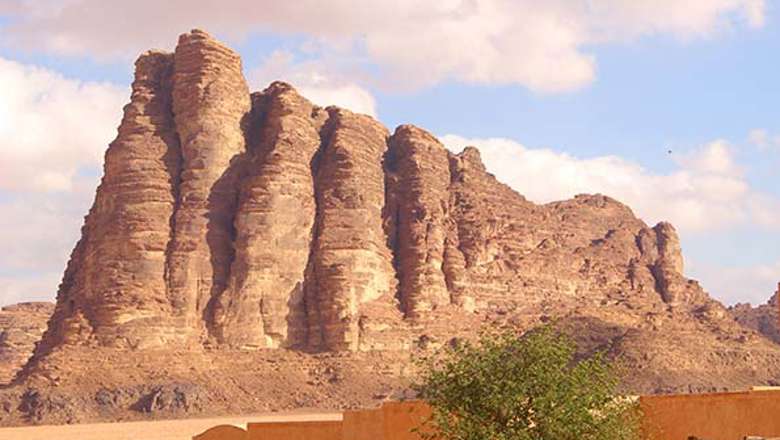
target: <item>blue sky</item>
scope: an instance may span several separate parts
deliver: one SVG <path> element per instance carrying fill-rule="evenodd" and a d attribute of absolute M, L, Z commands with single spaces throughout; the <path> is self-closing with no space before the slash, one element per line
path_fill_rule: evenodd
<path fill-rule="evenodd" d="M 132 76 L 132 58 L 150 46 L 172 49 L 177 34 L 197 26 L 208 30 L 241 52 L 248 81 L 256 89 L 274 79 L 287 79 L 318 103 L 333 103 L 374 114 L 389 127 L 412 122 L 438 135 L 454 150 L 470 142 L 481 148 L 489 169 L 535 202 L 545 202 L 583 192 L 603 192 L 626 202 L 649 223 L 669 219 L 679 228 L 689 276 L 699 279 L 712 295 L 726 302 L 765 302 L 780 279 L 780 88 L 780 12 L 763 0 L 698 1 L 695 7 L 667 0 L 552 1 L 545 5 L 519 0 L 442 1 L 419 7 L 413 2 L 341 2 L 325 11 L 315 2 L 302 1 L 299 8 L 260 1 L 230 0 L 218 14 L 201 1 L 171 2 L 152 20 L 137 11 L 116 12 L 125 19 L 108 27 L 106 18 L 121 2 L 86 0 L 40 3 L 0 0 L 0 119 L 0 132 L 6 140 L 0 150 L 0 175 L 0 213 L 1 244 L 8 252 L 0 260 L 0 303 L 52 297 L 100 173 L 101 154 L 114 135 Z M 43 105 L 54 97 L 67 105 L 67 115 Z M 42 123 L 47 136 L 24 135 Z M 30 170 L 46 169 L 46 178 L 30 178 Z M 33 112 L 41 117 L 20 118 Z"/>

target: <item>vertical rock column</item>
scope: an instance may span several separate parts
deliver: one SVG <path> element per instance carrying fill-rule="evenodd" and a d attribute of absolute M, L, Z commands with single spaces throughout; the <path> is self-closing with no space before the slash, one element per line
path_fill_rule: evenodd
<path fill-rule="evenodd" d="M 179 171 L 180 153 L 172 118 L 170 97 L 173 57 L 169 53 L 149 52 L 138 58 L 130 103 L 126 106 L 116 140 L 110 144 L 105 157 L 104 174 L 93 205 L 82 229 L 82 237 L 72 255 L 59 290 L 56 310 L 39 352 L 59 343 L 80 343 L 92 338 L 102 345 L 126 347 L 160 346 L 177 341 L 179 336 L 169 321 L 170 312 L 164 279 L 166 247 L 170 236 L 170 221 L 174 211 L 176 187 Z"/>
<path fill-rule="evenodd" d="M 245 348 L 276 347 L 303 342 L 307 330 L 303 302 L 303 281 L 309 255 L 315 212 L 312 161 L 320 146 L 319 129 L 326 115 L 286 84 L 274 83 L 260 95 L 256 95 L 254 113 L 262 113 L 262 123 L 257 140 L 250 140 L 253 158 L 241 183 L 240 199 L 235 221 L 236 236 L 235 257 L 230 276 L 229 286 L 220 299 L 216 319 L 222 341 L 230 345 Z"/>
<path fill-rule="evenodd" d="M 360 305 L 384 297 L 392 297 L 397 283 L 392 265 L 392 259 L 382 224 L 382 213 L 385 202 L 385 187 L 382 159 L 386 149 L 387 130 L 369 117 L 334 108 L 329 108 L 329 119 L 324 130 L 326 139 L 315 180 L 315 190 L 317 205 L 317 221 L 306 289 L 310 325 L 309 342 L 312 346 L 330 350 L 357 350 L 360 342 Z"/>
<path fill-rule="evenodd" d="M 668 266 L 669 271 L 682 275 L 684 270 L 682 252 L 678 235 L 675 229 L 670 223 L 664 222 L 660 222 L 653 228 L 656 234 L 659 258 L 659 265 Z"/>
<path fill-rule="evenodd" d="M 226 286 L 232 258 L 233 218 L 236 203 L 238 171 L 245 148 L 242 121 L 250 110 L 250 98 L 247 86 L 242 74 L 241 61 L 238 55 L 203 32 L 197 30 L 181 36 L 174 57 L 173 111 L 180 140 L 183 160 L 177 212 L 174 221 L 174 233 L 169 252 L 168 267 L 169 298 L 182 325 L 192 330 L 195 337 L 204 331 L 203 323 L 209 323 L 208 311 L 211 302 Z"/>
<path fill-rule="evenodd" d="M 453 304 L 472 312 L 483 306 L 477 303 L 477 297 L 493 295 L 496 290 L 490 276 L 480 271 L 478 265 L 492 258 L 492 253 L 488 246 L 494 225 L 484 220 L 495 216 L 498 209 L 502 211 L 516 203 L 509 195 L 510 190 L 496 181 L 494 177 L 488 173 L 483 163 L 478 148 L 467 146 L 460 154 L 448 154 L 449 161 L 450 181 L 448 206 L 450 211 L 447 226 L 447 237 L 445 241 L 444 260 L 442 267 Z"/>
<path fill-rule="evenodd" d="M 655 240 L 657 248 L 657 258 L 650 269 L 656 283 L 656 289 L 664 302 L 674 306 L 687 306 L 699 304 L 709 301 L 708 297 L 697 283 L 685 278 L 683 274 L 683 260 L 679 237 L 674 227 L 666 222 L 661 222 L 652 228 L 655 235 Z"/>
<path fill-rule="evenodd" d="M 397 128 L 390 140 L 387 165 L 389 174 L 394 174 L 389 189 L 396 206 L 394 247 L 396 251 L 396 268 L 398 272 L 401 305 L 407 317 L 416 317 L 440 305 L 449 304 L 450 298 L 442 269 L 445 246 L 445 234 L 450 177 L 448 154 L 443 145 L 430 134 L 414 126 L 404 125 Z"/>

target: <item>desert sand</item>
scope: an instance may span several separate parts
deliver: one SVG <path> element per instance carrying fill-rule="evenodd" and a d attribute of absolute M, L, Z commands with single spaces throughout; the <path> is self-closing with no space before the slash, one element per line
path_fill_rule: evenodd
<path fill-rule="evenodd" d="M 247 423 L 258 422 L 287 421 L 308 421 L 341 420 L 341 413 L 305 413 L 283 414 L 276 413 L 253 416 L 173 420 L 87 424 L 34 426 L 28 427 L 0 428 L 0 439 L 7 440 L 48 440 L 52 439 L 67 440 L 135 440 L 139 439 L 150 440 L 189 440 L 194 436 L 214 426 L 221 425 L 233 425 L 245 428 Z"/>

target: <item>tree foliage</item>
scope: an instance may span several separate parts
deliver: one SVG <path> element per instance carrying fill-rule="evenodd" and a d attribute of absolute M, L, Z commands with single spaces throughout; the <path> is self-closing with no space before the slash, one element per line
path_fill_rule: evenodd
<path fill-rule="evenodd" d="M 448 440 L 631 440 L 639 438 L 637 405 L 629 399 L 619 397 L 616 391 L 619 381 L 615 366 L 600 353 L 585 359 L 575 360 L 576 347 L 571 339 L 549 326 L 543 326 L 520 337 L 510 332 L 484 334 L 476 343 L 466 342 L 446 349 L 438 355 L 423 361 L 420 379 L 415 387 L 421 397 L 431 405 L 433 412 L 431 418 L 419 431 L 424 437 Z"/>

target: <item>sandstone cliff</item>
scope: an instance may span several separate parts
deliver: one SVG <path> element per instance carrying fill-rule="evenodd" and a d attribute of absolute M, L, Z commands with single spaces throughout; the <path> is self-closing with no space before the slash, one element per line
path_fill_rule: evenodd
<path fill-rule="evenodd" d="M 339 108 L 317 108 L 286 84 L 275 83 L 261 93 L 249 94 L 237 55 L 202 31 L 182 35 L 174 54 L 150 52 L 139 57 L 132 96 L 117 136 L 106 153 L 105 174 L 61 286 L 55 315 L 41 351 L 64 345 L 95 345 L 127 348 L 221 346 L 249 349 L 295 347 L 319 350 L 354 350 L 407 347 L 413 342 L 404 331 L 440 310 L 485 311 L 524 308 L 553 301 L 571 305 L 582 300 L 597 303 L 610 295 L 656 308 L 692 309 L 710 301 L 697 285 L 683 277 L 682 256 L 675 229 L 665 222 L 649 229 L 622 204 L 603 196 L 582 196 L 572 200 L 538 207 L 489 175 L 473 146 L 453 155 L 428 132 L 407 124 L 391 134 L 375 120 Z"/>
<path fill-rule="evenodd" d="M 27 361 L 33 353 L 36 344 L 40 339 L 46 328 L 48 320 L 54 308 L 52 303 L 41 302 L 39 303 L 22 303 L 4 307 L 0 311 L 0 385 L 10 382 L 18 371 Z"/>
<path fill-rule="evenodd" d="M 116 139 L 106 151 L 104 176 L 66 270 L 52 320 L 25 375 L 28 386 L 74 389 L 87 406 L 95 404 L 91 394 L 110 388 L 112 409 L 133 407 L 153 381 L 188 381 L 204 389 L 212 407 L 247 412 L 304 405 L 338 406 L 345 402 L 327 397 L 353 390 L 362 400 L 403 388 L 413 354 L 472 336 L 484 325 L 522 329 L 553 320 L 572 331 L 585 350 L 602 350 L 619 357 L 632 369 L 627 385 L 634 392 L 717 390 L 780 381 L 780 347 L 734 321 L 725 307 L 710 298 L 695 281 L 685 278 L 679 238 L 672 224 L 646 225 L 623 204 L 604 195 L 581 195 L 569 200 L 540 205 L 530 202 L 488 173 L 475 146 L 451 153 L 429 132 L 408 124 L 391 132 L 372 118 L 333 107 L 319 108 L 279 81 L 260 92 L 249 94 L 238 55 L 200 30 L 182 35 L 174 53 L 148 52 L 137 60 L 133 91 Z M 337 371 L 348 364 L 350 373 L 335 376 L 338 393 L 314 378 L 324 369 Z M 256 386 L 271 389 L 281 383 L 304 394 L 252 394 Z M 112 360 L 125 374 L 107 372 L 108 365 L 78 361 L 98 357 Z M 307 364 L 303 384 L 290 380 Z M 38 405 L 68 406 L 66 397 Z"/>

